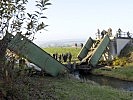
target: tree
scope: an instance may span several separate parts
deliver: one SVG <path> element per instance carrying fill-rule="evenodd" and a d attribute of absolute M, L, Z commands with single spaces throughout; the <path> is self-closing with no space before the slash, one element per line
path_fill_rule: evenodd
<path fill-rule="evenodd" d="M 32 13 L 34 14 L 28 13 L 26 13 L 26 5 L 28 2 L 28 0 L 1 0 L 0 3 L 0 39 L 1 37 L 0 44 L 0 79 L 5 79 L 6 73 L 5 71 L 7 70 L 8 66 L 5 65 L 6 58 L 5 57 L 6 52 L 8 44 L 8 42 L 11 40 L 5 37 L 7 33 L 13 34 L 13 33 L 17 34 L 18 32 L 24 35 L 28 38 L 32 40 L 33 40 L 36 33 L 41 31 L 41 30 L 45 29 L 46 26 L 49 26 L 47 25 L 45 25 L 42 19 L 46 18 L 48 18 L 44 16 L 44 11 L 48 8 L 45 8 L 49 5 L 51 5 L 51 3 L 49 3 L 49 0 L 37 0 L 35 6 L 38 8 Z"/>

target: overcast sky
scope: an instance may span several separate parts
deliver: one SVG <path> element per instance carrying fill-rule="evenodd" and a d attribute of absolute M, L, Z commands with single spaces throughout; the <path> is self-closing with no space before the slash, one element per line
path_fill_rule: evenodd
<path fill-rule="evenodd" d="M 108 28 L 112 28 L 113 32 L 114 35 L 118 29 L 119 28 L 126 32 L 128 31 L 132 33 L 133 33 L 133 0 L 50 0 L 51 6 L 48 6 L 48 8 L 45 14 L 48 18 L 49 19 L 45 19 L 45 23 L 49 25 L 46 29 L 49 31 L 44 31 L 44 32 L 40 34 L 36 34 L 36 42 L 53 40 L 72 39 L 88 39 L 91 35 L 91 37 L 95 38 L 95 34 L 97 31 L 97 29 L 100 29 L 101 32 L 103 29 L 107 30 Z M 33 0 L 29 0 L 29 5 L 30 9 L 34 9 L 33 2 Z"/>

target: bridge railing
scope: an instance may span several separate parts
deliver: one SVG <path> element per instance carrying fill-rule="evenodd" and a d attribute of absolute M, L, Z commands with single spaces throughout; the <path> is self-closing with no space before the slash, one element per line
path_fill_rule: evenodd
<path fill-rule="evenodd" d="M 120 32 L 116 31 L 116 37 L 119 38 L 133 38 L 133 33 L 125 32 Z"/>

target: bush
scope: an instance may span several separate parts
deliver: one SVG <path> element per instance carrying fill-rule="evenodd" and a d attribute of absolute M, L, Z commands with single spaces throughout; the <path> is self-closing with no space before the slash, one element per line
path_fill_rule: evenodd
<path fill-rule="evenodd" d="M 123 66 L 127 64 L 127 61 L 126 57 L 124 57 L 120 58 L 116 57 L 113 62 L 113 66 Z"/>

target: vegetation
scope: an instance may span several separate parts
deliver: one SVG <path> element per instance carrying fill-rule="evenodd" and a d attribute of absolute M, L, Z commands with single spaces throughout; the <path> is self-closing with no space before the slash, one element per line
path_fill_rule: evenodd
<path fill-rule="evenodd" d="M 116 66 L 113 68 L 114 67 L 110 68 L 104 68 L 106 67 L 97 69 L 92 70 L 92 73 L 98 75 L 102 75 L 116 78 L 123 80 L 133 81 L 133 64 L 129 64 L 124 66 L 123 67 L 119 66 L 116 67 Z"/>
<path fill-rule="evenodd" d="M 52 77 L 47 75 L 43 76 L 40 72 L 41 76 L 34 74 L 35 73 L 33 69 L 33 75 L 30 70 L 28 73 L 26 69 L 19 69 L 15 68 L 14 70 L 13 81 L 12 81 L 14 85 L 10 86 L 6 85 L 6 87 L 3 87 L 4 84 L 0 84 L 0 89 L 3 90 L 2 94 L 0 95 L 4 96 L 2 97 L 8 100 L 49 100 L 67 100 L 71 99 L 78 100 L 89 100 L 87 99 L 94 100 L 104 100 L 102 99 L 109 100 L 131 100 L 133 97 L 133 93 L 120 90 L 114 89 L 110 87 L 105 86 L 101 86 L 95 83 L 88 80 L 83 82 L 83 81 L 74 79 L 69 75 L 68 74 L 64 75 L 60 75 L 57 77 Z"/>
<path fill-rule="evenodd" d="M 117 58 L 119 57 L 117 57 L 113 60 L 112 65 L 115 66 L 123 66 L 127 64 L 128 62 L 126 57 Z"/>
<path fill-rule="evenodd" d="M 63 76 L 54 78 L 56 77 L 42 76 L 36 76 L 32 77 L 22 76 L 21 77 L 17 77 L 15 81 L 16 81 L 15 87 L 16 91 L 14 91 L 15 96 L 19 98 L 16 99 L 23 100 L 60 100 L 131 100 L 133 97 L 133 93 L 131 92 L 120 91 L 115 89 L 110 88 L 112 87 L 101 86 L 94 84 L 88 81 L 89 82 L 83 82 L 76 80 L 71 79 L 67 76 L 63 77 Z"/>

